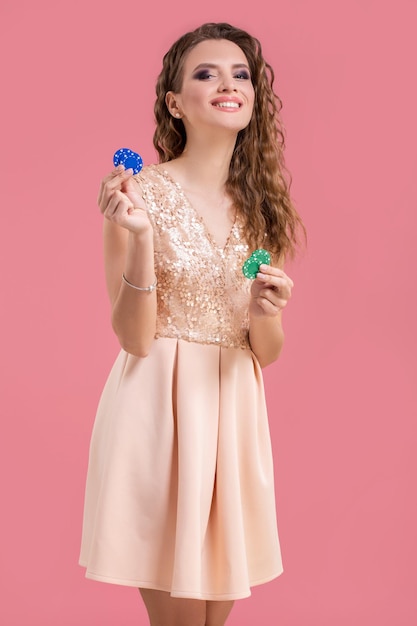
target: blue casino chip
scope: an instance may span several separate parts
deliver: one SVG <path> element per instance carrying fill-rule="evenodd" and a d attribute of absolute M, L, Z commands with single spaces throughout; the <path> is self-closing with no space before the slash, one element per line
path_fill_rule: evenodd
<path fill-rule="evenodd" d="M 143 167 L 143 160 L 139 154 L 127 148 L 121 148 L 114 153 L 113 160 L 114 166 L 123 165 L 127 169 L 132 168 L 134 174 L 138 174 Z"/>

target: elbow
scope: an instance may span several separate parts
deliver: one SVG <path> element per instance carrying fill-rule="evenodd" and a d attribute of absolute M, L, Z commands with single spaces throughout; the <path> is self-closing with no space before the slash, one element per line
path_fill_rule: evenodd
<path fill-rule="evenodd" d="M 269 354 L 259 358 L 257 357 L 260 367 L 263 369 L 277 361 L 279 357 L 280 353 L 280 351 L 274 354 Z"/>
<path fill-rule="evenodd" d="M 142 346 L 133 345 L 120 342 L 121 347 L 124 351 L 133 356 L 140 358 L 146 358 L 149 354 L 150 349 L 146 349 Z"/>
<path fill-rule="evenodd" d="M 125 337 L 118 336 L 119 344 L 124 351 L 136 357 L 142 358 L 146 358 L 149 354 L 153 341 L 153 336 L 151 340 L 145 341 L 144 340 L 135 342 Z"/>
<path fill-rule="evenodd" d="M 257 352 L 255 350 L 254 352 L 259 364 L 262 369 L 272 364 L 277 361 L 282 351 L 284 341 L 284 337 L 282 333 L 280 341 L 274 344 L 268 346 Z"/>
<path fill-rule="evenodd" d="M 121 348 L 126 352 L 136 357 L 143 358 L 147 357 L 151 349 L 155 334 L 155 329 L 148 329 L 148 333 L 141 333 L 136 336 L 133 336 L 127 333 L 113 325 L 113 329 L 118 339 Z"/>

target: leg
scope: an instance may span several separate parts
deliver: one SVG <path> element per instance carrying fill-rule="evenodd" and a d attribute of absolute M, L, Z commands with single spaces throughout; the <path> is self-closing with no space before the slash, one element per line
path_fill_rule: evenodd
<path fill-rule="evenodd" d="M 169 593 L 157 590 L 145 589 L 139 589 L 148 613 L 150 621 L 150 626 L 205 626 L 206 622 L 206 602 L 202 600 L 198 600 L 178 598 L 171 597 Z M 218 623 L 213 623 L 214 626 Z"/>
<path fill-rule="evenodd" d="M 207 601 L 206 606 L 206 619 L 205 626 L 224 626 L 225 622 L 231 611 L 234 605 L 234 601 Z"/>

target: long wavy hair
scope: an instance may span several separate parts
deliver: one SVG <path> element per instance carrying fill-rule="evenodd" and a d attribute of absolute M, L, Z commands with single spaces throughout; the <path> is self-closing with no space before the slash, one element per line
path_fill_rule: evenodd
<path fill-rule="evenodd" d="M 154 109 L 156 125 L 153 141 L 161 164 L 176 158 L 184 151 L 187 139 L 183 122 L 170 114 L 165 102 L 167 91 L 181 92 L 184 62 L 190 50 L 202 41 L 223 39 L 231 41 L 241 48 L 248 61 L 255 93 L 254 111 L 247 127 L 239 131 L 230 165 L 226 189 L 243 222 L 247 243 L 254 248 L 264 246 L 277 258 L 292 257 L 300 241 L 300 233 L 306 233 L 301 219 L 294 207 L 290 197 L 291 178 L 285 166 L 284 156 L 285 136 L 279 113 L 283 104 L 273 90 L 274 74 L 272 67 L 264 60 L 260 41 L 242 30 L 225 23 L 207 23 L 184 35 L 174 43 L 163 59 L 163 67 L 156 84 L 156 100 Z"/>

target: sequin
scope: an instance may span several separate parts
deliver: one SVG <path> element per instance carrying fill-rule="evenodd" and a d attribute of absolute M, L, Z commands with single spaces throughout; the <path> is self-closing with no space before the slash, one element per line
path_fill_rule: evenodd
<path fill-rule="evenodd" d="M 241 267 L 248 254 L 248 246 L 244 240 L 238 217 L 233 225 L 224 248 L 217 246 L 199 215 L 189 201 L 180 186 L 161 166 L 148 165 L 135 177 L 140 184 L 143 197 L 148 208 L 148 213 L 154 229 L 155 271 L 158 282 L 157 296 L 158 306 L 156 337 L 170 337 L 205 344 L 212 344 L 228 347 L 249 348 L 248 334 L 249 326 L 248 312 L 250 283 L 242 274 Z"/>

